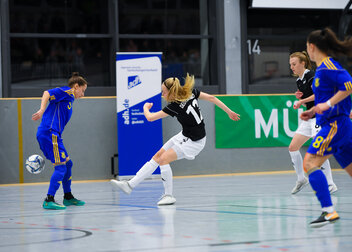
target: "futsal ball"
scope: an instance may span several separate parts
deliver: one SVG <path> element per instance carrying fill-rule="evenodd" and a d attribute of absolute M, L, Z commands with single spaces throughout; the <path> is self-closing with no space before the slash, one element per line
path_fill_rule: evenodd
<path fill-rule="evenodd" d="M 31 173 L 34 174 L 38 174 L 42 172 L 44 170 L 45 166 L 45 161 L 40 155 L 34 154 L 27 158 L 25 165 L 26 169 Z"/>

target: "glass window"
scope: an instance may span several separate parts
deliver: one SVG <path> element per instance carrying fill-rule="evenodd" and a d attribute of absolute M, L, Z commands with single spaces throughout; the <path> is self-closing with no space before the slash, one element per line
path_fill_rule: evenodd
<path fill-rule="evenodd" d="M 209 68 L 208 45 L 208 40 L 206 39 L 198 40 L 200 39 L 167 39 L 163 40 L 159 39 L 120 39 L 120 52 L 163 52 L 162 64 L 163 69 L 162 78 L 164 79 L 173 76 L 177 77 L 182 81 L 187 73 L 195 76 L 196 80 L 196 85 L 209 85 Z"/>
<path fill-rule="evenodd" d="M 180 1 L 156 0 L 147 1 L 125 0 L 119 0 L 119 32 L 122 34 L 200 34 L 200 2 L 204 5 L 206 5 L 205 1 Z"/>
<path fill-rule="evenodd" d="M 28 1 L 20 0 L 12 0 L 10 3 L 10 32 L 13 33 L 86 33 L 92 33 L 96 34 L 101 33 L 108 33 L 108 19 L 106 14 L 108 1 L 84 0 L 65 1 L 51 0 L 32 0 Z"/>
<path fill-rule="evenodd" d="M 55 39 L 47 38 L 11 38 L 11 70 L 12 85 L 17 87 L 30 85 L 35 86 L 66 85 L 67 78 L 71 76 L 72 72 L 76 71 L 85 76 L 92 86 L 105 86 L 110 85 L 109 78 L 109 68 L 108 64 L 111 57 L 109 50 L 109 39 L 63 39 L 59 38 Z"/>
<path fill-rule="evenodd" d="M 294 52 L 306 50 L 306 37 L 312 30 L 319 29 L 329 26 L 336 31 L 338 26 L 339 18 L 341 14 L 341 10 L 319 10 L 271 9 L 248 9 L 247 21 L 248 25 L 248 38 L 247 42 L 249 70 L 249 85 L 257 85 L 255 84 L 263 85 L 271 84 L 286 85 L 292 85 L 294 82 L 289 66 L 289 55 Z M 270 92 L 275 90 L 267 90 Z"/>

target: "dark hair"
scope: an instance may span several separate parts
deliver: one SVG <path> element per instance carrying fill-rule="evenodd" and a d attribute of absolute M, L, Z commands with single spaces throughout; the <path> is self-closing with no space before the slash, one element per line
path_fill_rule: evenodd
<path fill-rule="evenodd" d="M 80 86 L 88 85 L 87 81 L 81 76 L 80 76 L 78 72 L 73 72 L 71 77 L 68 81 L 68 86 L 72 88 L 76 83 Z"/>
<path fill-rule="evenodd" d="M 335 33 L 329 28 L 323 28 L 325 29 L 312 31 L 308 36 L 307 38 L 307 42 L 315 45 L 321 51 L 326 54 L 334 56 L 343 55 L 352 56 L 352 38 L 346 38 L 346 39 L 342 41 L 338 39 Z"/>

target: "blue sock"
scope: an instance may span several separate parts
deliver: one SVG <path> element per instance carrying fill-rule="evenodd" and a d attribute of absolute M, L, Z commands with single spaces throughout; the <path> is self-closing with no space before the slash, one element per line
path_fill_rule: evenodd
<path fill-rule="evenodd" d="M 55 165 L 55 170 L 51 177 L 50 183 L 48 191 L 48 195 L 56 196 L 55 195 L 57 190 L 58 190 L 66 172 L 66 165 L 57 165 L 56 167 Z"/>
<path fill-rule="evenodd" d="M 309 174 L 309 181 L 312 188 L 315 192 L 317 197 L 320 202 L 322 208 L 327 207 L 329 207 L 333 205 L 331 199 L 330 192 L 329 192 L 327 180 L 323 172 L 319 169 L 316 170 Z"/>
<path fill-rule="evenodd" d="M 62 181 L 62 184 L 64 193 L 66 193 L 71 192 L 71 188 L 72 174 L 72 169 L 73 163 L 70 159 L 67 163 L 66 161 L 66 172 Z"/>

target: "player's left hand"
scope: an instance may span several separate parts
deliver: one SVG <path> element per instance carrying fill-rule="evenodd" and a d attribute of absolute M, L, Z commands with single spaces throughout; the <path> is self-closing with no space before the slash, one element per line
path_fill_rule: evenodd
<path fill-rule="evenodd" d="M 305 111 L 300 114 L 300 119 L 301 119 L 305 121 L 307 121 L 313 117 L 315 113 L 314 114 L 314 109 L 310 109 L 310 110 Z"/>
<path fill-rule="evenodd" d="M 320 103 L 316 105 L 314 109 L 315 113 L 322 114 L 322 113 L 330 108 L 326 103 Z"/>
<path fill-rule="evenodd" d="M 302 104 L 302 102 L 300 101 L 298 101 L 294 103 L 293 107 L 294 109 L 298 109 Z"/>
<path fill-rule="evenodd" d="M 240 115 L 232 111 L 228 114 L 230 119 L 235 121 L 239 121 L 240 119 Z"/>

